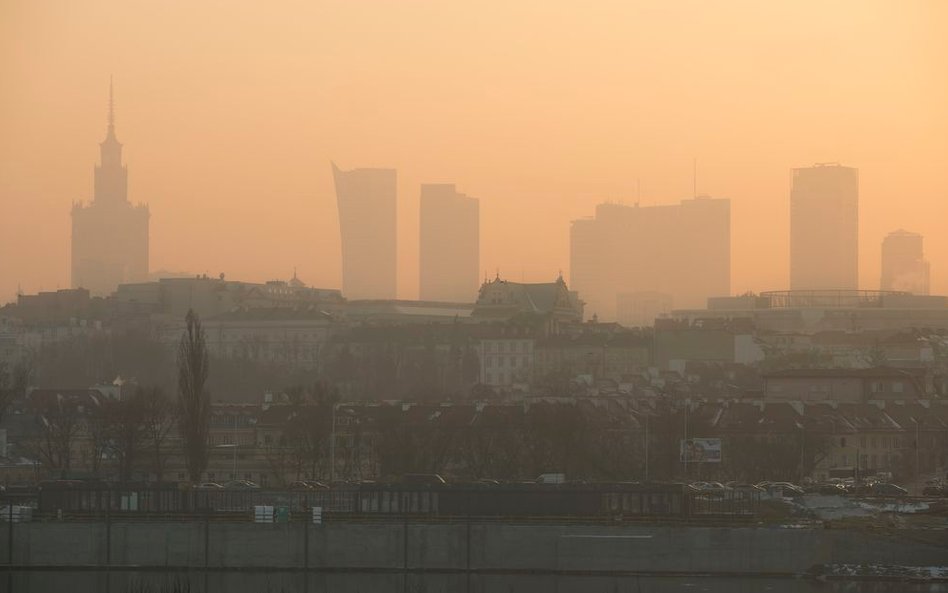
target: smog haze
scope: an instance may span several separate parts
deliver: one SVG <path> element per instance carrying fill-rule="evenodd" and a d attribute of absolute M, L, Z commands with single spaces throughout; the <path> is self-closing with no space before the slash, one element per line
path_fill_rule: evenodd
<path fill-rule="evenodd" d="M 790 168 L 835 161 L 859 169 L 859 285 L 868 289 L 879 286 L 881 241 L 898 227 L 923 234 L 932 268 L 932 294 L 948 294 L 948 239 L 940 230 L 948 210 L 948 4 L 940 2 L 485 2 L 470 4 L 432 1 L 368 2 L 40 2 L 8 0 L 0 6 L 0 254 L 0 302 L 12 301 L 18 287 L 27 293 L 69 287 L 70 209 L 73 202 L 92 199 L 92 174 L 106 130 L 109 78 L 114 78 L 116 129 L 129 170 L 129 201 L 150 206 L 150 268 L 260 281 L 297 274 L 311 286 L 341 287 L 339 221 L 331 165 L 398 170 L 398 297 L 418 297 L 418 208 L 421 183 L 451 183 L 480 202 L 482 272 L 544 282 L 569 271 L 569 222 L 592 215 L 599 202 L 675 204 L 694 195 L 693 165 L 697 161 L 696 193 L 731 199 L 731 293 L 788 288 Z"/>

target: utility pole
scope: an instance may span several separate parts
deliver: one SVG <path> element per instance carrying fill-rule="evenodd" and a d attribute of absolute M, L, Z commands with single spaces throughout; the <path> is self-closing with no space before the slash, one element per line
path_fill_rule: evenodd
<path fill-rule="evenodd" d="M 332 403 L 330 446 L 330 487 L 335 483 L 335 455 L 336 433 L 336 414 L 338 403 Z"/>
<path fill-rule="evenodd" d="M 649 480 L 649 419 L 650 415 L 646 413 L 645 418 L 645 482 L 647 483 Z"/>
<path fill-rule="evenodd" d="M 685 399 L 684 420 L 684 438 L 682 444 L 683 449 L 684 469 L 686 479 L 688 475 L 688 458 L 689 452 L 687 444 L 688 438 L 688 416 L 690 399 Z"/>
<path fill-rule="evenodd" d="M 916 428 L 915 433 L 915 483 L 916 497 L 920 494 L 921 490 L 920 489 L 919 456 L 920 441 L 919 438 L 919 423 L 918 419 L 913 417 Z"/>

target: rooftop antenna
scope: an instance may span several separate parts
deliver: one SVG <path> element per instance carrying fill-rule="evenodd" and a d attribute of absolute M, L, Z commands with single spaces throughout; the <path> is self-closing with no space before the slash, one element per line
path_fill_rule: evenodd
<path fill-rule="evenodd" d="M 110 73 L 109 90 L 109 101 L 108 124 L 108 132 L 110 135 L 114 135 L 114 106 L 113 83 L 113 77 Z"/>
<path fill-rule="evenodd" d="M 697 198 L 697 161 L 696 157 L 693 157 L 693 198 Z"/>
<path fill-rule="evenodd" d="M 640 200 L 641 196 L 641 189 L 640 178 L 636 178 L 636 194 L 637 192 L 636 198 L 637 204 Z"/>

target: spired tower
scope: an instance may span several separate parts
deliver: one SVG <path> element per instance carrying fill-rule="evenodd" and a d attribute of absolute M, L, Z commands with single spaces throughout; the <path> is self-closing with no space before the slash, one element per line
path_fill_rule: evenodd
<path fill-rule="evenodd" d="M 88 204 L 77 202 L 73 204 L 72 217 L 71 284 L 73 288 L 86 288 L 92 295 L 103 296 L 113 293 L 119 284 L 146 281 L 148 274 L 149 244 L 149 209 L 145 204 L 133 205 L 127 199 L 127 167 L 122 162 L 122 145 L 115 136 L 113 91 L 110 79 L 108 124 L 106 138 L 100 145 L 101 164 L 94 168 L 94 200 Z"/>

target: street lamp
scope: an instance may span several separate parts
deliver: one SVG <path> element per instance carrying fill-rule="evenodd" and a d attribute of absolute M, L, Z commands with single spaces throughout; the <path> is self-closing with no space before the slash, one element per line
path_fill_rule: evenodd
<path fill-rule="evenodd" d="M 217 445 L 215 448 L 219 448 L 223 449 L 228 448 L 233 448 L 233 479 L 238 480 L 237 465 L 237 457 L 238 443 L 237 438 L 238 416 L 235 412 L 234 419 L 234 424 L 233 443 Z"/>
<path fill-rule="evenodd" d="M 332 405 L 331 420 L 330 451 L 330 487 L 335 483 L 335 456 L 336 434 L 336 412 L 340 403 L 335 403 Z"/>
<path fill-rule="evenodd" d="M 920 484 L 919 461 L 919 449 L 920 445 L 919 434 L 919 420 L 913 416 L 911 418 L 915 424 L 915 441 L 914 445 L 915 453 L 915 484 L 916 496 L 920 494 Z"/>
<path fill-rule="evenodd" d="M 237 478 L 237 453 L 238 445 L 235 443 L 231 444 L 224 444 L 218 445 L 214 448 L 225 449 L 233 449 L 233 479 L 236 480 Z"/>

